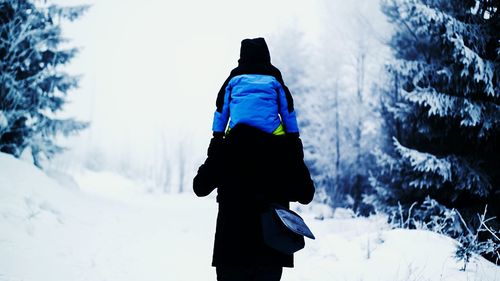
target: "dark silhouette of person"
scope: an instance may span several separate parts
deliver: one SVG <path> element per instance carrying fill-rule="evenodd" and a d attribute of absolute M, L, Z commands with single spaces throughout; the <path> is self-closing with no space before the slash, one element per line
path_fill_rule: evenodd
<path fill-rule="evenodd" d="M 312 201 L 315 190 L 309 171 L 304 163 L 300 139 L 287 136 L 276 136 L 247 125 L 241 124 L 235 126 L 225 138 L 212 138 L 209 146 L 206 160 L 199 168 L 193 182 L 193 189 L 197 196 L 206 196 L 217 188 L 218 213 L 212 261 L 212 266 L 216 267 L 217 281 L 228 281 L 262 280 L 271 281 L 280 280 L 283 267 L 294 267 L 293 254 L 285 254 L 267 246 L 263 239 L 261 220 L 261 214 L 268 209 L 270 205 L 275 203 L 288 208 L 290 202 L 297 201 L 303 204 L 307 204 Z"/>
<path fill-rule="evenodd" d="M 241 43 L 240 57 L 237 68 L 233 69 L 221 88 L 217 98 L 217 109 L 214 116 L 213 137 L 210 142 L 206 160 L 199 168 L 193 182 L 193 189 L 197 196 L 206 196 L 217 188 L 218 213 L 213 253 L 212 266 L 216 267 L 217 281 L 248 281 L 252 280 L 273 281 L 280 280 L 283 267 L 293 267 L 293 254 L 284 253 L 268 246 L 264 241 L 262 228 L 261 215 L 275 204 L 288 208 L 290 202 L 297 201 L 303 204 L 311 203 L 314 195 L 315 187 L 303 159 L 303 147 L 299 135 L 292 97 L 282 78 L 279 70 L 271 64 L 269 51 L 264 38 L 244 39 Z"/>

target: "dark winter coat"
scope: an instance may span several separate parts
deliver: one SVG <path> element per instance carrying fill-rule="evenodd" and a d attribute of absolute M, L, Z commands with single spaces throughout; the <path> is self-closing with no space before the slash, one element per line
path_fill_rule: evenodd
<path fill-rule="evenodd" d="M 263 241 L 260 220 L 260 214 L 272 203 L 278 203 L 288 207 L 290 201 L 297 201 L 303 204 L 307 204 L 313 199 L 314 191 L 314 186 L 308 170 L 303 161 L 302 146 L 300 138 L 288 136 L 276 136 L 245 125 L 236 125 L 230 132 L 225 139 L 212 138 L 208 151 L 208 156 L 205 163 L 201 165 L 193 182 L 194 191 L 199 196 L 207 196 L 217 187 L 217 200 L 219 204 L 212 265 L 214 266 L 269 265 L 293 267 L 293 255 L 286 255 L 278 252 L 266 246 Z"/>

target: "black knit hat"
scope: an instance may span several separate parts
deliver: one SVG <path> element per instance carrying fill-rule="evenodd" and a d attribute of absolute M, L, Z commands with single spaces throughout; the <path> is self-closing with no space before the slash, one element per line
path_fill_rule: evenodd
<path fill-rule="evenodd" d="M 239 64 L 252 63 L 270 63 L 271 61 L 269 50 L 264 38 L 259 37 L 259 38 L 250 39 L 246 39 L 242 40 L 241 44 Z"/>

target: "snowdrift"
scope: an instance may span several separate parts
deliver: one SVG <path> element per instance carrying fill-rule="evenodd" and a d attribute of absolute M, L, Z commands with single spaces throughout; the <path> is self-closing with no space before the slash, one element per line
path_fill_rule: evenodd
<path fill-rule="evenodd" d="M 207 200 L 197 200 L 192 194 L 156 197 L 138 193 L 134 199 L 128 191 L 124 190 L 127 195 L 114 200 L 110 197 L 127 179 L 105 174 L 107 189 L 102 188 L 105 196 L 72 188 L 63 187 L 36 168 L 9 155 L 0 152 L 0 281 L 72 281 L 81 280 L 98 281 L 103 280 L 110 281 L 187 280 L 214 280 L 215 274 L 210 266 L 212 243 L 216 210 L 216 205 Z M 84 190 L 94 190 L 95 186 L 85 186 Z M 128 181 L 127 187 L 134 184 Z"/>

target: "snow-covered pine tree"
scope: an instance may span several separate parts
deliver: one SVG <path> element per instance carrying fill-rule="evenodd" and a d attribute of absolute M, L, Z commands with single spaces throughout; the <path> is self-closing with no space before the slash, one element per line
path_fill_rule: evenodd
<path fill-rule="evenodd" d="M 500 1 L 493 0 L 384 0 L 381 8 L 394 25 L 395 32 L 390 43 L 396 60 L 388 66 L 388 82 L 384 105 L 385 127 L 391 143 L 378 154 L 380 168 L 372 178 L 372 184 L 378 191 L 379 200 L 390 206 L 394 206 L 399 202 L 408 208 L 414 202 L 423 202 L 428 195 L 449 208 L 457 208 L 464 217 L 472 219 L 488 204 L 495 215 L 500 214 L 499 204 L 500 196 L 500 92 L 499 88 L 500 72 Z"/>
<path fill-rule="evenodd" d="M 55 143 L 55 137 L 59 134 L 68 135 L 86 128 L 89 124 L 71 119 L 63 119 L 57 118 L 57 114 L 64 106 L 67 94 L 70 90 L 78 86 L 78 77 L 70 75 L 64 72 L 62 67 L 72 59 L 77 52 L 76 48 L 63 48 L 61 44 L 67 41 L 61 34 L 61 21 L 66 20 L 72 21 L 77 19 L 89 6 L 62 7 L 49 4 L 45 1 L 29 0 L 0 0 L 0 151 L 12 154 L 18 158 L 26 148 L 30 148 L 36 166 L 41 167 L 41 161 L 44 157 L 49 158 L 64 149 Z"/>

